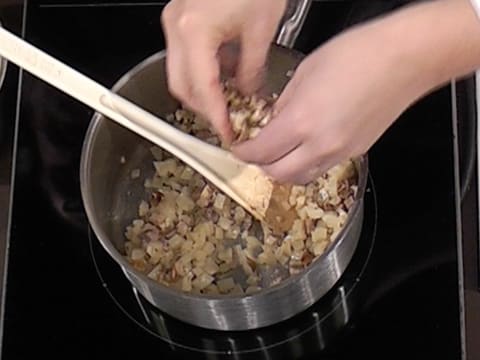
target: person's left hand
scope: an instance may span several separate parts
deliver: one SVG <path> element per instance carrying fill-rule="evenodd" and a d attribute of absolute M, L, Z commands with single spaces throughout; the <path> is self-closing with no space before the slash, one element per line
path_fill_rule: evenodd
<path fill-rule="evenodd" d="M 349 158 L 364 154 L 403 111 L 410 104 L 430 88 L 429 80 L 419 75 L 419 69 L 399 50 L 401 44 L 392 41 L 384 27 L 388 25 L 388 21 L 381 20 L 358 27 L 341 34 L 318 49 L 302 62 L 277 102 L 272 120 L 255 139 L 237 145 L 233 150 L 238 157 L 248 162 L 260 164 L 269 175 L 282 182 L 305 183 L 314 179 L 334 165 Z"/>

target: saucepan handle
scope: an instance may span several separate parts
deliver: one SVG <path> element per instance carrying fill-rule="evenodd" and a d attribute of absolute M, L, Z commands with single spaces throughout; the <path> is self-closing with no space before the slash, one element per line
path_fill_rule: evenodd
<path fill-rule="evenodd" d="M 284 16 L 279 30 L 277 34 L 276 43 L 279 45 L 290 48 L 293 48 L 304 23 L 310 7 L 313 0 L 288 0 L 287 4 L 287 8 Z"/>

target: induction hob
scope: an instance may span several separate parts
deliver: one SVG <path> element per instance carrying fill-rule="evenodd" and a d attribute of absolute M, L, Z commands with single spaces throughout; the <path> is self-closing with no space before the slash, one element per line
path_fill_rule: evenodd
<path fill-rule="evenodd" d="M 2 344 L 2 356 L 6 359 L 24 359 L 36 356 L 54 359 L 116 357 L 121 359 L 134 357 L 232 359 L 364 359 L 461 359 L 466 325 L 475 325 L 468 307 L 464 308 L 463 285 L 470 279 L 461 250 L 470 254 L 470 248 L 458 245 L 468 237 L 475 247 L 475 224 L 476 166 L 471 144 L 476 119 L 473 81 L 469 79 L 437 90 L 408 109 L 369 152 L 370 174 L 362 235 L 355 255 L 345 274 L 330 292 L 316 304 L 294 318 L 270 327 L 247 332 L 216 332 L 187 325 L 155 309 L 132 288 L 117 266 L 103 250 L 89 228 L 82 206 L 79 185 L 79 161 L 84 134 L 94 112 L 28 74 L 9 65 L 6 82 L 0 93 L 0 113 L 4 127 L 0 139 L 7 160 L 2 160 L 0 179 L 14 196 L 0 198 L 3 204 L 11 205 L 10 227 L 6 233 L 6 282 L 3 287 L 4 301 Z M 159 20 L 164 2 L 138 3 L 70 1 L 13 1 L 0 7 L 0 18 L 6 27 L 22 35 L 29 41 L 109 87 L 135 64 L 164 47 Z M 402 1 L 320 1 L 313 4 L 295 48 L 307 53 L 345 27 L 402 5 Z M 466 201 L 459 204 L 462 193 Z"/>

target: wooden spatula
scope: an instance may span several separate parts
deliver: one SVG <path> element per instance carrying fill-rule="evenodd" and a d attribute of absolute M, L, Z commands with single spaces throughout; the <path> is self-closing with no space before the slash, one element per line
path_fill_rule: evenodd
<path fill-rule="evenodd" d="M 233 157 L 231 153 L 209 144 L 182 132 L 143 109 L 47 54 L 4 29 L 0 28 L 0 55 L 62 91 L 164 149 L 180 159 L 201 174 L 228 196 L 242 206 L 259 220 L 264 221 L 277 233 L 288 230 L 291 226 L 295 217 L 295 212 L 285 208 L 288 203 L 288 188 L 275 185 L 257 166 L 247 164 Z"/>

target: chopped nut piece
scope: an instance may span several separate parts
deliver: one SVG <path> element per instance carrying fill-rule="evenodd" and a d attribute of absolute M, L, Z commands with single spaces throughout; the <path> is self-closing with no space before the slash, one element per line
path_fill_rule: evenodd
<path fill-rule="evenodd" d="M 124 246 L 125 253 L 127 257 L 127 258 L 131 258 L 131 253 L 134 248 L 135 248 L 133 243 L 131 242 L 126 242 Z"/>
<path fill-rule="evenodd" d="M 225 233 L 225 237 L 229 239 L 237 239 L 240 234 L 240 227 L 237 225 L 233 226 L 231 226 Z"/>
<path fill-rule="evenodd" d="M 234 219 L 235 223 L 239 224 L 240 223 L 245 219 L 246 214 L 245 210 L 241 207 L 240 206 L 236 206 L 234 212 Z"/>
<path fill-rule="evenodd" d="M 226 198 L 224 195 L 220 194 L 218 194 L 215 198 L 213 206 L 215 206 L 213 207 L 219 210 L 222 210 L 224 206 Z"/>
<path fill-rule="evenodd" d="M 305 221 L 308 217 L 307 208 L 305 207 L 300 208 L 302 209 L 297 210 L 297 215 L 298 215 L 300 219 Z"/>
<path fill-rule="evenodd" d="M 334 229 L 338 229 L 340 226 L 340 219 L 338 215 L 334 212 L 332 211 L 328 211 L 330 212 L 327 212 L 323 215 L 322 220 L 328 227 Z"/>
<path fill-rule="evenodd" d="M 197 205 L 201 207 L 207 207 L 209 204 L 210 203 L 213 192 L 212 188 L 208 185 L 206 185 L 203 189 L 198 200 L 197 201 Z"/>
<path fill-rule="evenodd" d="M 218 266 L 212 258 L 207 258 L 205 262 L 204 268 L 203 268 L 206 273 L 210 275 L 214 275 L 219 271 L 219 267 Z"/>
<path fill-rule="evenodd" d="M 252 294 L 257 292 L 261 290 L 261 287 L 257 286 L 249 286 L 245 291 L 246 294 Z"/>
<path fill-rule="evenodd" d="M 324 211 L 315 204 L 308 204 L 306 208 L 306 211 L 309 218 L 314 220 L 322 218 Z"/>
<path fill-rule="evenodd" d="M 258 285 L 259 281 L 260 283 L 260 279 L 259 277 L 255 275 L 252 275 L 247 278 L 246 283 L 249 285 Z"/>
<path fill-rule="evenodd" d="M 197 264 L 201 265 L 205 263 L 207 256 L 208 256 L 206 252 L 202 250 L 198 250 L 194 252 L 194 258 L 197 262 Z"/>
<path fill-rule="evenodd" d="M 223 274 L 230 272 L 232 269 L 232 264 L 231 262 L 229 263 L 222 263 L 219 265 L 219 269 L 218 273 Z"/>
<path fill-rule="evenodd" d="M 248 261 L 246 256 L 243 251 L 240 245 L 235 245 L 234 250 L 239 263 L 247 275 L 251 275 L 253 274 L 253 270 Z"/>
<path fill-rule="evenodd" d="M 229 230 L 232 224 L 232 221 L 222 216 L 218 221 L 217 225 L 222 229 L 226 231 Z"/>
<path fill-rule="evenodd" d="M 246 238 L 247 248 L 257 248 L 261 247 L 262 244 L 261 243 L 255 236 L 247 236 Z"/>
<path fill-rule="evenodd" d="M 323 202 L 327 201 L 329 199 L 329 195 L 326 189 L 325 188 L 321 188 L 318 193 L 320 201 Z"/>
<path fill-rule="evenodd" d="M 194 209 L 195 205 L 195 204 L 191 198 L 186 195 L 182 193 L 177 197 L 176 202 L 176 203 L 179 209 L 184 212 L 189 212 Z"/>
<path fill-rule="evenodd" d="M 182 245 L 181 249 L 182 253 L 188 253 L 193 250 L 193 241 L 189 239 L 187 239 Z"/>
<path fill-rule="evenodd" d="M 131 171 L 131 177 L 132 179 L 136 179 L 140 177 L 140 169 L 135 169 Z"/>
<path fill-rule="evenodd" d="M 197 289 L 202 290 L 208 286 L 213 282 L 214 278 L 206 273 L 204 273 L 199 276 L 195 278 L 192 282 L 192 286 Z"/>
<path fill-rule="evenodd" d="M 204 272 L 203 268 L 197 267 L 195 267 L 192 271 L 196 277 L 197 277 L 204 273 Z"/>
<path fill-rule="evenodd" d="M 143 260 L 145 255 L 145 251 L 143 249 L 137 248 L 132 250 L 130 257 L 133 261 Z"/>
<path fill-rule="evenodd" d="M 183 277 L 181 286 L 182 290 L 186 292 L 190 292 L 192 289 L 192 285 L 193 273 L 189 273 Z"/>
<path fill-rule="evenodd" d="M 180 221 L 177 225 L 176 229 L 178 234 L 182 236 L 185 236 L 189 230 L 189 226 L 185 223 L 186 222 Z"/>
<path fill-rule="evenodd" d="M 293 254 L 292 253 L 291 241 L 285 239 L 282 244 L 281 246 L 282 252 L 285 256 L 289 257 Z"/>
<path fill-rule="evenodd" d="M 226 263 L 231 263 L 233 260 L 233 252 L 232 248 L 228 248 L 220 252 L 218 252 L 218 255 L 217 255 L 220 260 L 225 262 Z"/>
<path fill-rule="evenodd" d="M 229 278 L 222 279 L 217 281 L 217 286 L 220 292 L 222 293 L 226 293 L 233 289 L 235 287 L 235 283 L 233 279 L 234 278 L 229 277 Z"/>
<path fill-rule="evenodd" d="M 305 230 L 307 234 L 311 234 L 314 229 L 315 229 L 316 223 L 313 219 L 309 218 L 306 218 L 304 221 Z"/>
<path fill-rule="evenodd" d="M 300 196 L 296 197 L 296 203 L 295 205 L 297 209 L 300 209 L 305 204 L 306 198 L 306 197 L 302 195 L 303 196 Z"/>
<path fill-rule="evenodd" d="M 255 138 L 259 134 L 261 130 L 260 127 L 255 127 L 251 129 L 249 133 L 248 138 L 251 139 Z"/>
<path fill-rule="evenodd" d="M 182 215 L 179 217 L 179 221 L 182 222 L 184 222 L 186 225 L 191 226 L 193 225 L 193 220 L 190 216 L 186 215 Z"/>
<path fill-rule="evenodd" d="M 185 241 L 185 238 L 182 236 L 176 234 L 171 238 L 170 238 L 168 242 L 170 247 L 172 250 L 176 250 L 180 249 Z"/>
<path fill-rule="evenodd" d="M 275 265 L 276 261 L 276 259 L 275 255 L 270 248 L 265 248 L 263 252 L 258 255 L 258 262 L 261 264 L 263 264 L 271 266 Z"/>
<path fill-rule="evenodd" d="M 276 237 L 272 235 L 269 235 L 265 238 L 264 243 L 267 245 L 272 246 L 276 244 L 277 243 L 277 239 Z"/>
<path fill-rule="evenodd" d="M 294 240 L 292 243 L 292 244 L 294 251 L 299 251 L 304 249 L 305 245 L 305 244 L 303 240 Z"/>
<path fill-rule="evenodd" d="M 139 210 L 138 213 L 140 217 L 143 217 L 147 215 L 149 210 L 149 206 L 147 202 L 143 200 L 142 200 L 139 206 Z"/>
<path fill-rule="evenodd" d="M 344 204 L 345 206 L 348 210 L 353 206 L 354 202 L 354 200 L 352 196 L 349 196 L 348 198 L 344 200 Z"/>
<path fill-rule="evenodd" d="M 209 256 L 213 254 L 215 250 L 215 246 L 210 242 L 206 242 L 203 248 L 203 251 Z"/>
<path fill-rule="evenodd" d="M 194 174 L 194 170 L 188 166 L 186 166 L 182 173 L 181 172 L 180 179 L 184 180 L 188 180 L 187 181 L 192 179 Z"/>
<path fill-rule="evenodd" d="M 198 224 L 194 229 L 192 233 L 187 234 L 187 238 L 188 236 L 195 244 L 197 248 L 201 247 L 205 244 L 207 236 L 205 229 L 205 228 L 202 224 Z"/>
<path fill-rule="evenodd" d="M 297 218 L 294 222 L 290 233 L 291 233 L 293 240 L 304 240 L 306 239 L 306 235 L 305 230 L 304 223 L 302 220 L 298 219 Z"/>
<path fill-rule="evenodd" d="M 244 292 L 242 288 L 239 284 L 236 284 L 232 290 L 230 290 L 229 294 L 234 295 L 240 295 L 244 294 Z"/>
<path fill-rule="evenodd" d="M 207 294 L 215 295 L 219 294 L 219 290 L 216 284 L 211 284 L 204 289 L 204 293 Z"/>
<path fill-rule="evenodd" d="M 353 194 L 353 196 L 356 196 L 358 190 L 358 186 L 354 185 L 353 185 L 349 188 L 352 190 Z"/>
<path fill-rule="evenodd" d="M 152 279 L 155 280 L 157 280 L 162 271 L 162 269 L 161 265 L 157 265 L 149 272 L 147 276 Z"/>
<path fill-rule="evenodd" d="M 223 229 L 218 226 L 215 226 L 215 239 L 220 240 L 222 240 L 224 237 L 224 233 Z"/>
<path fill-rule="evenodd" d="M 156 161 L 154 162 L 154 166 L 156 170 L 157 175 L 161 177 L 165 177 L 167 176 L 175 173 L 177 167 L 177 163 L 175 159 L 172 158 L 161 161 Z"/>
<path fill-rule="evenodd" d="M 319 226 L 318 227 L 314 229 L 311 235 L 312 236 L 312 240 L 314 243 L 319 242 L 326 240 L 328 235 L 327 230 L 326 228 Z"/>
<path fill-rule="evenodd" d="M 328 245 L 328 242 L 324 241 L 320 242 L 318 242 L 313 244 L 313 248 L 314 254 L 315 256 L 319 256 L 319 255 L 323 254 L 323 253 Z"/>

